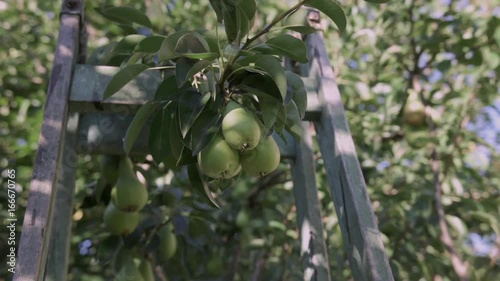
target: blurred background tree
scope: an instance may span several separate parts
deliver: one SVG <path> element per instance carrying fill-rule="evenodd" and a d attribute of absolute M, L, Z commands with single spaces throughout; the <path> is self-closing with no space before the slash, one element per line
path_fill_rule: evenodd
<path fill-rule="evenodd" d="M 495 0 L 438 0 L 430 1 L 404 0 L 376 6 L 364 1 L 340 0 L 348 16 L 348 26 L 345 34 L 339 34 L 335 27 L 322 22 L 325 38 L 340 88 L 372 202 L 396 280 L 500 280 L 500 105 L 498 80 L 500 64 L 500 10 Z M 170 280 L 302 280 L 294 201 L 286 161 L 279 172 L 261 181 L 240 178 L 218 197 L 224 207 L 217 211 L 205 209 L 191 195 L 184 179 L 145 166 L 153 202 L 167 205 L 179 239 L 179 251 L 167 264 L 158 263 Z M 44 101 L 57 36 L 59 2 L 25 0 L 21 1 L 0 1 L 0 166 L 1 182 L 4 187 L 6 169 L 16 169 L 19 196 L 17 218 L 22 221 L 37 143 Z M 115 246 L 101 227 L 102 207 L 84 208 L 84 199 L 92 194 L 91 183 L 99 178 L 97 156 L 80 157 L 74 218 L 73 244 L 68 280 L 112 280 L 110 265 Z M 152 34 L 150 30 L 139 30 L 117 25 L 105 19 L 95 10 L 109 5 L 129 5 L 146 12 L 152 19 L 156 33 L 168 34 L 183 29 L 213 29 L 216 23 L 215 16 L 207 1 L 107 0 L 99 3 L 86 1 L 86 26 L 89 33 L 89 52 L 132 33 Z M 343 248 L 341 234 L 327 187 L 321 157 L 317 155 L 317 173 L 327 241 L 334 280 L 350 280 L 351 274 Z M 412 92 L 424 103 L 427 116 L 426 124 L 417 128 L 404 125 L 403 108 Z M 258 0 L 259 14 L 256 25 L 264 25 L 293 1 L 268 1 Z M 5 230 L 6 191 L 0 194 L 0 217 Z M 0 253 L 6 253 L 7 231 L 0 232 Z M 11 276 L 1 266 L 0 279 L 10 280 Z M 5 265 L 4 254 L 0 262 Z"/>

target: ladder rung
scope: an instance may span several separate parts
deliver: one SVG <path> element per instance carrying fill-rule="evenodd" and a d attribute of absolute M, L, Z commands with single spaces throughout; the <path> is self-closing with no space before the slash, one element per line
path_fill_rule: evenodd
<path fill-rule="evenodd" d="M 120 69 L 118 67 L 87 65 L 76 65 L 75 72 L 73 78 L 69 108 L 70 112 L 79 112 L 83 113 L 92 112 L 114 112 L 122 114 L 134 114 L 142 104 L 153 98 L 157 87 L 161 81 L 160 72 L 155 70 L 147 70 L 139 75 L 125 86 L 121 90 L 111 97 L 102 102 L 102 99 L 104 90 L 114 74 Z M 308 105 L 305 120 L 310 121 L 317 120 L 320 115 L 320 105 L 317 98 L 317 82 L 309 78 L 303 78 L 308 94 Z"/>
<path fill-rule="evenodd" d="M 81 115 L 78 133 L 77 152 L 80 154 L 105 154 L 124 155 L 123 144 L 123 138 L 130 123 L 133 117 L 119 114 L 100 112 L 94 112 L 92 113 L 86 113 Z M 149 127 L 149 121 L 141 132 L 134 145 L 131 152 L 132 155 L 145 155 L 149 153 L 148 143 Z M 293 158 L 295 155 L 295 144 L 293 138 L 287 135 L 288 140 L 286 145 L 281 139 L 276 138 L 281 154 L 283 158 Z"/>

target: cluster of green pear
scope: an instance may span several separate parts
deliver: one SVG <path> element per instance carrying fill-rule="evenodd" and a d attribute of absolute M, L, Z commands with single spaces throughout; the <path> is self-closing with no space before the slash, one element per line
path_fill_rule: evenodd
<path fill-rule="evenodd" d="M 110 193 L 110 199 L 103 215 L 103 220 L 105 228 L 108 232 L 114 235 L 127 235 L 134 231 L 141 222 L 142 217 L 140 212 L 147 203 L 148 199 L 148 192 L 147 188 L 138 178 L 135 173 L 133 164 L 130 158 L 122 157 L 120 158 L 106 155 L 101 157 L 101 176 L 106 185 L 112 186 Z M 113 268 L 116 275 L 114 281 L 132 280 L 137 281 L 151 281 L 155 280 L 152 266 L 150 261 L 144 257 L 140 257 L 131 249 L 120 247 L 113 258 Z M 156 233 L 159 238 L 160 244 L 157 250 L 158 256 L 161 261 L 165 261 L 171 258 L 175 253 L 177 249 L 177 239 L 171 222 L 167 222 L 159 227 Z"/>
<path fill-rule="evenodd" d="M 217 179 L 228 179 L 236 176 L 242 171 L 251 176 L 263 176 L 272 172 L 278 167 L 280 160 L 280 154 L 278 145 L 272 137 L 263 135 L 259 121 L 254 114 L 244 108 L 234 101 L 230 101 L 226 106 L 223 113 L 223 118 L 221 132 L 217 133 L 213 139 L 198 155 L 198 164 L 201 170 L 206 176 Z"/>
<path fill-rule="evenodd" d="M 146 205 L 148 198 L 148 191 L 145 185 L 139 181 L 134 171 L 132 161 L 128 158 L 121 158 L 119 162 L 116 184 L 111 191 L 111 199 L 104 212 L 103 219 L 106 229 L 111 233 L 115 235 L 127 235 L 136 229 L 141 220 L 141 215 L 139 211 Z"/>

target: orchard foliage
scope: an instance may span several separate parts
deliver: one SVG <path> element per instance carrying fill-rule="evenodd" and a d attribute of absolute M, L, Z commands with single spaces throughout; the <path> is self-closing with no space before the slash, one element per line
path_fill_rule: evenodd
<path fill-rule="evenodd" d="M 370 195 L 396 280 L 458 280 L 448 249 L 442 241 L 437 202 L 442 203 L 444 218 L 459 258 L 469 262 L 468 273 L 470 280 L 498 280 L 500 276 L 498 257 L 491 255 L 498 248 L 500 203 L 498 194 L 500 163 L 498 140 L 484 139 L 483 132 L 494 126 L 491 114 L 482 110 L 494 111 L 493 103 L 498 96 L 499 50 L 498 14 L 494 13 L 495 1 L 392 1 L 380 6 L 362 1 L 338 0 L 347 15 L 344 32 L 340 33 L 340 22 L 323 19 L 321 24 L 342 96 Z M 124 240 L 109 235 L 102 222 L 113 184 L 103 184 L 101 178 L 110 175 L 105 181 L 115 182 L 108 171 L 102 171 L 94 157 L 84 156 L 79 163 L 70 266 L 68 280 L 110 280 L 119 276 L 137 276 L 137 269 L 130 272 L 118 269 L 133 262 L 144 279 L 154 267 L 156 276 L 161 270 L 172 280 L 214 280 L 222 278 L 238 280 L 302 280 L 300 253 L 296 228 L 296 214 L 286 159 L 282 161 L 276 173 L 262 178 L 240 176 L 236 182 L 208 182 L 208 189 L 218 194 L 216 202 L 221 209 L 210 208 L 203 199 L 206 185 L 200 177 L 189 181 L 189 170 L 173 173 L 150 158 L 134 157 L 134 170 L 147 179 L 148 203 L 141 211 L 141 221 L 136 230 Z M 0 25 L 0 137 L 0 171 L 11 168 L 18 170 L 19 196 L 18 218 L 22 217 L 37 142 L 43 104 L 57 32 L 59 2 L 26 0 L 22 1 L 0 1 L 0 11 L 3 21 Z M 178 87 L 175 66 L 182 56 L 162 63 L 154 55 L 167 37 L 184 30 L 191 30 L 205 38 L 217 29 L 220 38 L 226 33 L 209 1 L 110 1 L 85 1 L 89 32 L 89 47 L 97 50 L 88 59 L 88 63 L 117 66 L 142 65 L 164 71 L 170 85 Z M 317 155 L 317 176 L 331 267 L 335 280 L 350 280 L 351 275 L 343 247 L 343 241 L 327 187 L 321 156 Z M 251 44 L 268 46 L 251 51 L 264 53 L 273 44 L 275 54 L 285 57 L 287 49 L 281 50 L 280 35 L 288 34 L 288 30 L 306 33 L 314 31 L 299 16 L 300 10 Z M 258 1 L 249 39 L 298 1 Z M 409 127 L 403 112 L 413 93 L 425 108 L 425 123 Z M 110 19 L 109 13 L 121 9 L 116 2 L 131 7 L 126 13 L 144 11 L 151 24 L 142 16 Z M 432 166 L 434 154 L 438 156 L 441 197 L 436 197 Z M 285 71 L 288 97 L 301 89 L 300 81 L 294 82 L 293 73 Z M 199 90 L 207 77 L 185 75 L 191 89 Z M 490 239 L 486 254 L 475 247 L 471 235 Z M 0 252 L 5 252 L 6 236 L 0 231 Z M 253 101 L 249 109 L 265 123 Z M 216 76 L 215 91 L 220 93 L 220 76 Z M 268 99 L 279 104 L 277 91 Z M 222 59 L 227 66 L 228 59 L 221 55 L 210 67 Z M 10 275 L 1 268 L 0 276 L 9 279 Z M 0 194 L 0 206 L 5 206 L 4 194 Z M 233 49 L 220 46 L 223 54 Z M 0 208 L 0 217 L 5 217 L 5 209 Z M 240 47 L 245 44 L 247 37 L 242 37 Z M 210 58 L 181 59 L 202 61 Z M 236 91 L 235 97 L 245 95 Z"/>

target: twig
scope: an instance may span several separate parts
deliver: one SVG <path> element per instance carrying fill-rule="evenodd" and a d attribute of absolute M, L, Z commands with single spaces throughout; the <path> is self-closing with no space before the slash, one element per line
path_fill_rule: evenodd
<path fill-rule="evenodd" d="M 261 253 L 258 257 L 257 261 L 255 263 L 255 269 L 252 275 L 252 281 L 259 281 L 260 279 L 261 274 L 265 264 L 266 257 L 265 253 Z"/>
<path fill-rule="evenodd" d="M 307 2 L 311 0 L 302 0 L 295 5 L 291 8 L 283 13 L 279 15 L 268 25 L 263 29 L 257 33 L 257 34 L 250 38 L 246 41 L 242 48 L 243 49 L 247 48 L 251 43 L 260 37 L 268 32 L 273 27 L 286 17 L 291 14 L 297 10 Z"/>
<path fill-rule="evenodd" d="M 231 281 L 233 281 L 235 277 L 235 274 L 237 271 L 239 260 L 240 255 L 241 251 L 241 246 L 239 243 L 235 248 L 233 257 L 234 256 L 231 270 L 228 274 L 228 276 L 226 280 Z"/>
<path fill-rule="evenodd" d="M 248 197 L 248 205 L 251 209 L 256 203 L 257 199 L 261 192 L 262 192 L 268 188 L 276 184 L 281 183 L 281 181 L 279 180 L 282 175 L 286 174 L 286 171 L 281 170 L 267 176 L 263 178 L 255 189 L 251 191 Z"/>
<path fill-rule="evenodd" d="M 451 257 L 451 263 L 453 268 L 455 272 L 458 276 L 460 281 L 469 281 L 468 272 L 469 263 L 462 260 L 455 247 L 454 242 L 449 232 L 445 217 L 445 213 L 444 208 L 442 204 L 442 191 L 439 176 L 440 170 L 439 165 L 440 167 L 439 158 L 436 149 L 435 145 L 433 146 L 431 157 L 431 165 L 433 173 L 434 191 L 434 197 L 436 206 L 436 210 L 438 214 L 439 227 L 441 232 L 440 239 L 444 245 Z"/>
<path fill-rule="evenodd" d="M 253 37 L 247 39 L 242 47 L 238 51 L 238 52 L 226 65 L 223 70 L 221 80 L 219 81 L 219 85 L 222 95 L 224 92 L 224 84 L 228 76 L 229 69 L 240 56 L 242 50 L 246 49 L 250 44 L 260 37 L 267 33 L 273 27 L 286 17 L 294 12 L 310 0 L 301 0 L 295 5 L 286 11 L 279 15 L 268 25 L 260 31 L 256 33 Z"/>
<path fill-rule="evenodd" d="M 167 279 L 164 271 L 162 267 L 163 266 L 157 265 L 155 268 L 156 276 L 162 281 L 168 281 L 168 279 Z"/>

